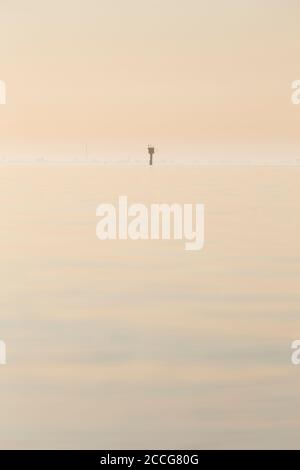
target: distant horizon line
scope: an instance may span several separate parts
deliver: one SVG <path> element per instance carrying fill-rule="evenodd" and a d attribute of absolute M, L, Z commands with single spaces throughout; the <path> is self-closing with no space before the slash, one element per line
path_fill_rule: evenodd
<path fill-rule="evenodd" d="M 124 157 L 123 159 L 117 158 L 112 158 L 106 159 L 99 157 L 91 157 L 87 158 L 79 157 L 74 158 L 46 157 L 34 157 L 30 158 L 26 157 L 21 158 L 15 157 L 0 157 L 0 166 L 64 166 L 117 166 L 128 167 L 132 166 L 149 167 L 149 162 L 147 159 L 129 158 Z M 218 158 L 214 157 L 198 158 L 177 158 L 167 159 L 158 158 L 154 162 L 153 166 L 161 167 L 166 166 L 300 166 L 300 154 L 299 157 L 253 157 L 233 158 L 228 157 Z"/>

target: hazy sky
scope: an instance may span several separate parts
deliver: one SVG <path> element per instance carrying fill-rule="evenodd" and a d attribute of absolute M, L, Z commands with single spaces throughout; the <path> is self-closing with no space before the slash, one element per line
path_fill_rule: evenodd
<path fill-rule="evenodd" d="M 300 107 L 290 105 L 290 81 L 300 78 L 299 54 L 300 34 L 300 4 L 298 0 L 281 1 L 277 0 L 209 0 L 50 0 L 0 0 L 0 78 L 7 81 L 7 107 L 0 107 L 0 131 L 3 147 L 0 152 L 12 145 L 27 149 L 39 147 L 51 151 L 69 144 L 79 150 L 86 140 L 91 147 L 105 153 L 122 152 L 127 155 L 136 152 L 151 142 L 170 154 L 176 147 L 181 151 L 197 155 L 204 149 L 220 148 L 226 153 L 236 144 L 246 149 L 266 143 L 285 146 L 300 144 Z"/>

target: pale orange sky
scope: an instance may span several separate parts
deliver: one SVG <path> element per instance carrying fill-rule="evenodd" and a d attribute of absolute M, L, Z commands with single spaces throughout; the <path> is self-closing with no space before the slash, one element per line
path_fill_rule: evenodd
<path fill-rule="evenodd" d="M 95 151 L 109 155 L 115 153 L 136 154 L 150 142 L 160 147 L 165 153 L 172 152 L 176 146 L 180 152 L 197 154 L 206 149 L 221 149 L 226 152 L 237 145 L 243 148 L 259 147 L 266 143 L 286 149 L 294 145 L 300 147 L 300 107 L 292 106 L 290 99 L 290 82 L 300 78 L 299 54 L 300 34 L 300 1 L 217 0 L 208 1 L 190 0 L 181 1 L 167 0 L 62 0 L 43 1 L 33 0 L 0 0 L 0 78 L 7 83 L 7 105 L 0 107 L 1 154 L 14 147 L 25 153 L 37 148 L 50 153 L 64 148 L 81 149 L 85 141 Z"/>

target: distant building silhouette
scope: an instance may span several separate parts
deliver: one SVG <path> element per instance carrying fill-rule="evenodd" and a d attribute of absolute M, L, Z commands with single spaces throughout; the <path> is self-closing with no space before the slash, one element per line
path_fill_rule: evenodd
<path fill-rule="evenodd" d="M 148 146 L 148 151 L 150 156 L 150 160 L 149 163 L 151 167 L 153 164 L 153 156 L 155 152 L 155 148 L 151 146 Z"/>

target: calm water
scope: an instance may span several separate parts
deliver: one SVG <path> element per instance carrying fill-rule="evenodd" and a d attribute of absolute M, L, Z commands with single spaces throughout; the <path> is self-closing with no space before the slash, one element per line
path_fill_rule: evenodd
<path fill-rule="evenodd" d="M 1 167 L 0 274 L 1 287 L 0 336 L 7 344 L 8 364 L 0 367 L 0 448 L 246 448 L 299 447 L 300 417 L 300 367 L 292 366 L 290 360 L 292 340 L 300 338 L 300 203 L 300 168 L 177 168 Z M 133 241 L 100 242 L 95 235 L 97 205 L 102 202 L 116 202 L 120 194 L 128 195 L 129 202 L 198 202 L 206 205 L 206 244 L 202 252 L 186 252 L 182 241 Z"/>

